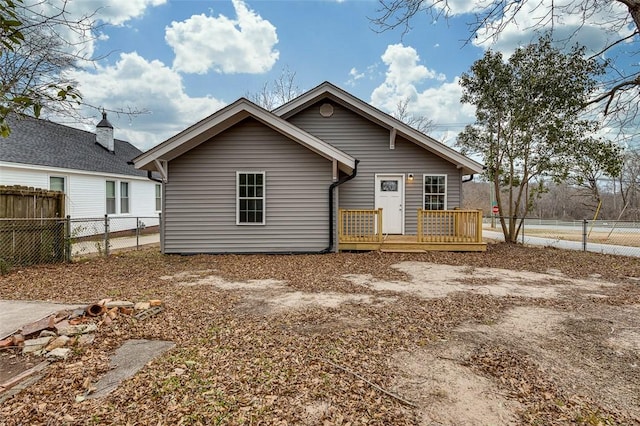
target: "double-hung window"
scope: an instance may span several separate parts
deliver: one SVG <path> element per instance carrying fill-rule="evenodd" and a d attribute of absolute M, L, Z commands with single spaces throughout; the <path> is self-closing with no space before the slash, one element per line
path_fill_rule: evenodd
<path fill-rule="evenodd" d="M 155 187 L 155 210 L 157 211 L 161 211 L 162 207 L 162 188 L 160 184 L 156 184 Z"/>
<path fill-rule="evenodd" d="M 120 213 L 129 213 L 130 209 L 129 208 L 129 183 L 127 182 L 120 182 Z"/>
<path fill-rule="evenodd" d="M 105 190 L 106 188 L 106 214 L 114 214 L 118 213 L 122 214 L 126 214 L 130 213 L 131 202 L 130 199 L 131 195 L 130 190 L 130 183 L 128 182 L 111 180 L 107 180 Z"/>
<path fill-rule="evenodd" d="M 116 182 L 107 180 L 106 183 L 106 214 L 116 214 Z"/>
<path fill-rule="evenodd" d="M 423 178 L 424 185 L 423 204 L 425 210 L 446 210 L 446 200 L 447 188 L 446 175 L 424 175 Z"/>
<path fill-rule="evenodd" d="M 265 224 L 265 172 L 236 172 L 237 188 L 236 224 L 240 225 L 261 225 Z"/>

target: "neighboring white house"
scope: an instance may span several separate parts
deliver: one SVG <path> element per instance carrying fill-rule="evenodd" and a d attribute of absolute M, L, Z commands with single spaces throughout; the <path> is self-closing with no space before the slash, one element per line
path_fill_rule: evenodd
<path fill-rule="evenodd" d="M 132 159 L 141 154 L 141 151 L 128 142 L 114 139 L 112 126 L 103 113 L 103 118 L 97 126 L 95 134 L 44 120 L 27 117 L 9 117 L 11 133 L 8 138 L 0 138 L 0 185 L 16 185 L 62 191 L 66 194 L 65 214 L 73 218 L 102 218 L 106 215 L 113 219 L 111 230 L 135 228 L 136 218 L 141 217 L 147 226 L 158 225 L 157 217 L 161 209 L 161 183 L 150 179 L 146 171 L 136 170 L 131 163 Z"/>

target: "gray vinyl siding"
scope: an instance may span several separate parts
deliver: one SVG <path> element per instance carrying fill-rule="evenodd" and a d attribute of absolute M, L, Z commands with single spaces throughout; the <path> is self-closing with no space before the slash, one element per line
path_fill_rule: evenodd
<path fill-rule="evenodd" d="M 266 252 L 299 252 L 320 251 L 328 247 L 328 188 L 332 181 L 332 163 L 279 133 L 253 119 L 248 119 L 177 158 L 169 162 L 169 180 L 165 187 L 164 236 L 164 253 L 243 253 Z M 236 171 L 251 172 L 265 172 L 265 193 L 266 225 L 236 225 Z"/>
<path fill-rule="evenodd" d="M 359 160 L 357 177 L 340 187 L 339 207 L 347 209 L 372 209 L 375 205 L 374 186 L 376 174 L 393 173 L 414 174 L 414 182 L 405 182 L 405 233 L 414 234 L 416 230 L 417 209 L 423 205 L 423 174 L 447 174 L 447 208 L 452 209 L 461 205 L 461 171 L 453 164 L 407 140 L 397 137 L 393 151 L 389 147 L 389 130 L 358 115 L 335 102 L 331 102 L 334 108 L 333 116 L 326 118 L 320 115 L 319 109 L 322 104 L 330 101 L 321 101 L 289 119 L 290 122 Z"/>

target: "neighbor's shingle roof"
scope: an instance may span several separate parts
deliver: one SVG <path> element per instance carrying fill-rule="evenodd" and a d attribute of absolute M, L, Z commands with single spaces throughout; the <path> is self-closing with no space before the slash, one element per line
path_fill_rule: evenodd
<path fill-rule="evenodd" d="M 148 172 L 141 170 L 136 170 L 133 165 L 127 163 L 142 152 L 128 142 L 116 139 L 114 143 L 114 153 L 110 152 L 96 142 L 95 134 L 44 120 L 27 117 L 14 117 L 8 117 L 11 133 L 8 138 L 0 138 L 0 161 L 54 167 L 112 174 L 119 174 L 137 176 L 146 176 Z"/>

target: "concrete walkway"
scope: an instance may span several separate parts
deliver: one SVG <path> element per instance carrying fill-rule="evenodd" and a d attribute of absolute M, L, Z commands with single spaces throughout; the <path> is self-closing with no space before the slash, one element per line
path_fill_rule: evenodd
<path fill-rule="evenodd" d="M 160 235 L 157 233 L 155 234 L 142 235 L 136 238 L 135 236 L 129 237 L 109 238 L 109 244 L 110 250 L 129 249 L 152 244 L 159 244 L 160 240 Z M 104 253 L 104 240 L 97 240 L 95 241 L 85 241 L 77 242 L 72 245 L 72 256 L 75 257 L 100 253 Z"/>
<path fill-rule="evenodd" d="M 73 305 L 34 301 L 4 300 L 0 300 L 0 340 L 6 338 L 25 325 L 39 320 L 57 312 L 63 310 L 72 310 L 86 305 L 83 304 Z"/>

